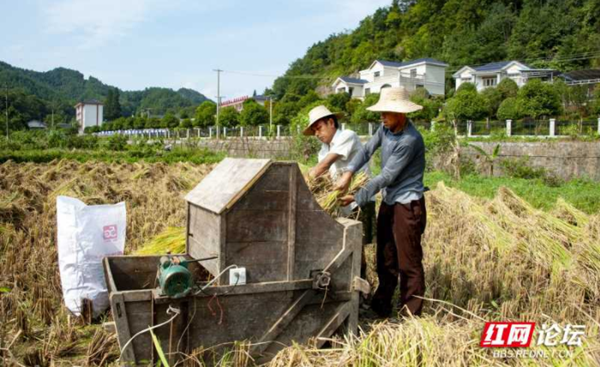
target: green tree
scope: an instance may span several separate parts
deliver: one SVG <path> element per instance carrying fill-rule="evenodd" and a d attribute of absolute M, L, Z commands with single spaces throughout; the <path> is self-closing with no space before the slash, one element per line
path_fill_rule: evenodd
<path fill-rule="evenodd" d="M 430 121 L 434 119 L 438 114 L 439 110 L 442 106 L 441 100 L 437 98 L 431 98 L 428 92 L 425 88 L 419 88 L 411 93 L 410 98 L 411 101 L 424 107 L 422 109 L 413 113 L 409 114 L 409 117 L 414 120 L 421 121 Z"/>
<path fill-rule="evenodd" d="M 357 98 L 352 98 L 354 99 L 351 99 L 347 102 L 345 107 L 345 111 L 347 111 L 347 118 L 351 120 L 354 115 L 359 108 L 360 108 L 362 104 L 361 100 Z"/>
<path fill-rule="evenodd" d="M 284 98 L 283 100 L 274 104 L 273 109 L 273 118 L 274 124 L 281 125 L 289 125 L 292 117 L 297 115 L 300 109 L 298 102 L 292 101 Z"/>
<path fill-rule="evenodd" d="M 194 126 L 199 127 L 206 127 L 215 125 L 216 104 L 210 101 L 204 101 L 196 110 L 195 118 L 194 122 Z"/>
<path fill-rule="evenodd" d="M 122 122 L 122 127 L 124 130 L 128 130 L 133 128 L 133 122 L 134 122 L 133 118 L 130 117 L 124 118 L 123 117 L 119 119 L 122 119 L 123 123 Z"/>
<path fill-rule="evenodd" d="M 501 94 L 502 100 L 512 97 L 516 97 L 518 92 L 519 88 L 516 82 L 513 80 L 509 78 L 504 78 L 498 83 L 497 87 L 496 87 Z"/>
<path fill-rule="evenodd" d="M 480 93 L 485 103 L 486 116 L 489 118 L 495 117 L 498 109 L 503 100 L 502 94 L 498 88 L 492 87 L 488 87 Z"/>
<path fill-rule="evenodd" d="M 219 119 L 219 123 L 220 127 L 234 127 L 239 125 L 240 119 L 240 113 L 233 107 L 226 107 L 220 110 Z"/>
<path fill-rule="evenodd" d="M 465 82 L 466 83 L 462 83 L 456 91 L 456 93 L 465 92 L 469 91 L 470 92 L 477 92 L 477 88 L 476 87 L 473 83 Z"/>
<path fill-rule="evenodd" d="M 470 83 L 466 83 L 461 85 L 454 96 L 447 101 L 445 112 L 448 120 L 462 121 L 471 120 L 477 120 L 483 118 L 486 114 L 486 101 L 475 89 L 467 86 Z"/>
<path fill-rule="evenodd" d="M 180 127 L 188 129 L 193 127 L 193 125 L 191 119 L 187 118 L 186 118 L 182 120 L 180 124 Z"/>
<path fill-rule="evenodd" d="M 174 128 L 178 126 L 179 126 L 179 119 L 171 113 L 167 113 L 162 119 L 161 123 L 161 127 L 164 128 Z"/>
<path fill-rule="evenodd" d="M 562 107 L 559 95 L 552 85 L 543 82 L 539 79 L 534 79 L 530 81 L 519 90 L 517 97 L 517 103 L 518 109 L 522 114 L 523 116 L 535 119 L 545 116 L 554 116 L 559 115 L 562 111 Z"/>
<path fill-rule="evenodd" d="M 521 115 L 518 109 L 517 98 L 513 97 L 510 97 L 501 102 L 497 112 L 497 117 L 502 120 L 506 120 L 508 119 L 515 120 L 520 119 Z"/>
<path fill-rule="evenodd" d="M 600 84 L 597 84 L 594 89 L 593 94 L 593 100 L 591 104 L 591 113 L 596 115 L 600 117 Z"/>
<path fill-rule="evenodd" d="M 359 106 L 357 108 L 352 116 L 351 121 L 353 123 L 371 122 L 376 123 L 381 120 L 380 113 L 376 112 L 368 111 L 367 108 L 373 105 L 378 102 L 379 98 L 379 93 L 373 93 L 366 96 L 364 102 Z"/>
<path fill-rule="evenodd" d="M 269 123 L 269 114 L 265 108 L 254 100 L 253 99 L 249 99 L 244 102 L 242 111 L 240 115 L 240 122 L 242 126 L 256 126 Z"/>
<path fill-rule="evenodd" d="M 136 129 L 141 129 L 145 128 L 146 124 L 146 120 L 145 117 L 141 116 L 136 116 L 133 123 L 133 127 Z"/>
<path fill-rule="evenodd" d="M 146 118 L 145 127 L 145 128 L 154 129 L 160 128 L 161 126 L 161 120 L 156 117 L 152 117 L 147 119 Z"/>
<path fill-rule="evenodd" d="M 328 96 L 326 101 L 328 105 L 333 110 L 337 112 L 343 112 L 347 113 L 346 107 L 347 103 L 352 99 L 349 93 L 343 92 L 345 93 L 335 93 Z"/>
<path fill-rule="evenodd" d="M 323 101 L 321 97 L 313 90 L 310 90 L 308 93 L 298 100 L 297 107 L 301 109 L 302 109 L 306 106 L 312 104 L 317 101 Z"/>
<path fill-rule="evenodd" d="M 104 105 L 104 115 L 105 119 L 110 121 L 118 118 L 122 116 L 121 110 L 119 90 L 115 88 L 110 88 L 106 97 Z"/>

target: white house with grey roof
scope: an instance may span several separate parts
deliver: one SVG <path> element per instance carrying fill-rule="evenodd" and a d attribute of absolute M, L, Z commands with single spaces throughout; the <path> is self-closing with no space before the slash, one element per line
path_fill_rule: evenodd
<path fill-rule="evenodd" d="M 478 67 L 464 66 L 453 74 L 457 90 L 462 83 L 473 83 L 479 92 L 488 87 L 494 87 L 499 84 L 501 80 L 508 78 L 512 79 L 520 87 L 526 84 L 529 79 L 536 78 L 540 78 L 543 80 L 553 81 L 553 79 L 558 73 L 552 69 L 536 69 L 518 61 L 514 60 L 510 61 L 493 62 Z"/>
<path fill-rule="evenodd" d="M 418 88 L 424 88 L 428 91 L 430 95 L 444 95 L 445 91 L 445 71 L 448 65 L 438 60 L 430 58 L 423 58 L 404 62 L 396 62 L 381 60 L 375 60 L 368 69 L 360 70 L 358 78 L 343 76 L 336 79 L 332 86 L 334 93 L 348 92 L 352 98 L 358 98 L 362 99 L 367 95 L 371 93 L 379 93 L 382 88 L 403 86 L 410 91 L 416 90 Z"/>

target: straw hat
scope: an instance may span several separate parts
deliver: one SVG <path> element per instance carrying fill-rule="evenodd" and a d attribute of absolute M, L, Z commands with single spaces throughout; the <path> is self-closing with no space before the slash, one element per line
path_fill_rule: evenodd
<path fill-rule="evenodd" d="M 308 126 L 304 129 L 303 134 L 309 136 L 314 134 L 310 128 L 318 121 L 326 117 L 335 116 L 339 119 L 343 117 L 344 113 L 333 113 L 326 107 L 321 105 L 314 108 L 309 111 L 309 122 Z"/>
<path fill-rule="evenodd" d="M 389 87 L 387 88 L 381 89 L 379 101 L 374 105 L 367 108 L 367 110 L 377 112 L 411 113 L 422 109 L 423 107 L 409 100 L 409 92 L 403 87 Z"/>

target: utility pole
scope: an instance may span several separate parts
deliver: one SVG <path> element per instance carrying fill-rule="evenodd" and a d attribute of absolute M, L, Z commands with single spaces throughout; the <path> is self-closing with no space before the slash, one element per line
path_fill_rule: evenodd
<path fill-rule="evenodd" d="M 5 84 L 5 104 L 6 122 L 6 138 L 8 141 L 9 137 L 9 126 L 8 107 L 8 86 L 9 85 Z"/>
<path fill-rule="evenodd" d="M 52 102 L 52 108 L 51 121 L 52 129 L 54 129 L 54 117 L 55 103 L 55 99 L 53 99 Z"/>
<path fill-rule="evenodd" d="M 270 125 L 269 132 L 273 131 L 272 130 L 273 120 L 273 100 L 272 96 L 269 96 L 269 98 L 270 122 L 269 121 Z"/>
<path fill-rule="evenodd" d="M 213 70 L 218 73 L 217 74 L 217 109 L 216 120 L 217 136 L 217 140 L 219 139 L 220 135 L 219 123 L 220 107 L 221 102 L 220 87 L 220 73 L 224 70 L 218 69 Z"/>

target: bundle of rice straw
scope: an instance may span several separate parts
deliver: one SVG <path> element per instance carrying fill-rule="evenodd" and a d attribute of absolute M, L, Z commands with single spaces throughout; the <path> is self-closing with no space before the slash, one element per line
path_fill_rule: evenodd
<path fill-rule="evenodd" d="M 349 194 L 353 195 L 368 182 L 369 178 L 367 174 L 363 172 L 360 172 L 354 175 L 347 193 L 342 193 L 337 190 L 334 190 L 335 183 L 327 173 L 314 179 L 310 179 L 307 175 L 305 178 L 311 192 L 317 201 L 324 210 L 333 217 L 339 217 L 341 214 L 341 203 L 338 199 L 344 195 Z"/>
<path fill-rule="evenodd" d="M 185 233 L 185 227 L 169 227 L 159 234 L 135 252 L 135 255 L 142 255 L 165 254 L 169 253 L 174 254 L 185 253 L 186 240 Z"/>

